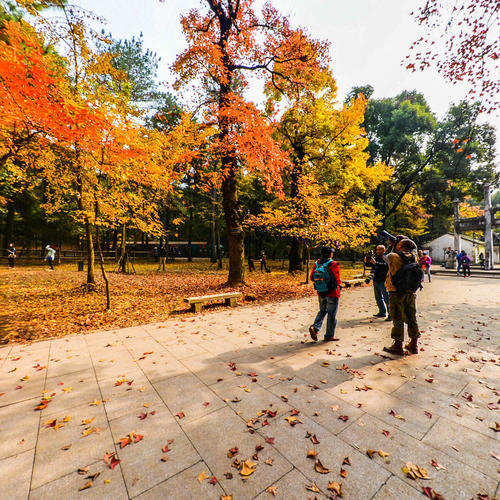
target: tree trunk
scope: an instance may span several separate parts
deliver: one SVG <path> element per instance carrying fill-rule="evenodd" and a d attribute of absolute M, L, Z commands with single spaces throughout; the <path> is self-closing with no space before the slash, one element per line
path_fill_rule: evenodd
<path fill-rule="evenodd" d="M 95 278 L 94 274 L 95 264 L 95 257 L 94 252 L 93 239 L 91 225 L 88 219 L 89 218 L 85 218 L 86 245 L 87 257 L 87 285 L 95 285 Z"/>
<path fill-rule="evenodd" d="M 291 242 L 291 246 L 289 256 L 289 268 L 288 272 L 291 273 L 298 271 L 302 271 L 303 269 L 302 261 L 301 256 L 302 246 L 300 242 L 297 238 L 293 238 Z"/>
<path fill-rule="evenodd" d="M 99 257 L 101 271 L 103 278 L 105 282 L 106 302 L 106 306 L 105 310 L 108 311 L 111 309 L 110 304 L 110 290 L 109 281 L 104 265 L 104 258 L 101 246 L 100 228 L 97 222 L 99 212 L 98 203 L 96 199 L 95 204 L 96 228 L 96 241 Z"/>
<path fill-rule="evenodd" d="M 212 249 L 211 254 L 211 262 L 213 263 L 217 262 L 217 253 L 216 230 L 216 212 L 215 199 L 215 195 L 216 194 L 212 193 L 212 201 L 211 224 L 210 222 L 211 230 L 211 245 Z"/>
<path fill-rule="evenodd" d="M 13 238 L 14 221 L 15 211 L 15 207 L 14 202 L 10 201 L 7 204 L 7 212 L 5 221 L 4 236 L 2 246 L 2 248 L 7 248 L 7 247 Z"/>
<path fill-rule="evenodd" d="M 217 225 L 217 232 L 216 230 L 217 240 L 217 248 L 216 252 L 218 263 L 218 269 L 222 269 L 223 267 L 222 258 L 221 245 L 220 230 L 220 229 Z"/>
<path fill-rule="evenodd" d="M 308 245 L 306 245 L 306 279 L 305 283 L 308 284 L 309 284 L 309 272 L 310 254 L 310 250 Z"/>
<path fill-rule="evenodd" d="M 188 238 L 187 253 L 188 262 L 192 262 L 193 261 L 192 252 L 192 245 L 193 213 L 193 208 L 191 207 L 190 206 L 189 213 Z"/>
<path fill-rule="evenodd" d="M 224 213 L 226 223 L 228 244 L 229 262 L 228 285 L 233 287 L 244 283 L 244 234 L 240 222 L 240 218 L 237 201 L 237 183 L 234 168 L 230 172 L 224 180 L 222 184 L 222 189 Z"/>

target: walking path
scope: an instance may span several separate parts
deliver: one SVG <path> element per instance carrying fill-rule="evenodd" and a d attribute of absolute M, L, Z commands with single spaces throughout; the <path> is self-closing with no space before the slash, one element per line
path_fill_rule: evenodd
<path fill-rule="evenodd" d="M 370 317 L 375 310 L 371 287 L 344 292 L 340 305 L 338 343 L 310 343 L 306 331 L 317 309 L 314 298 L 177 317 L 163 323 L 75 336 L 25 345 L 2 346 L 0 352 L 0 499 L 161 499 L 268 499 L 336 498 L 340 490 L 345 499 L 421 499 L 423 486 L 449 500 L 500 496 L 500 431 L 500 365 L 500 284 L 494 279 L 436 277 L 419 295 L 420 325 L 423 332 L 420 355 L 396 359 L 382 357 L 382 346 L 389 343 L 389 323 Z M 430 479 L 411 479 L 402 469 L 408 462 L 427 470 L 413 473 Z"/>

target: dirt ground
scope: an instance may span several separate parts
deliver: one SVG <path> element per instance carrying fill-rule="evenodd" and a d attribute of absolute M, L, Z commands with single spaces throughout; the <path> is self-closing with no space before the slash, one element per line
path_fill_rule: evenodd
<path fill-rule="evenodd" d="M 0 342 L 26 341 L 110 328 L 123 327 L 165 320 L 173 314 L 188 314 L 184 301 L 185 297 L 221 292 L 232 290 L 225 285 L 227 274 L 227 262 L 222 270 L 217 269 L 217 265 L 206 261 L 168 263 L 166 272 L 157 272 L 157 264 L 150 262 L 135 262 L 136 274 L 120 274 L 113 271 L 115 264 L 110 262 L 107 266 L 111 285 L 112 303 L 111 311 L 105 312 L 104 283 L 96 265 L 97 288 L 90 293 L 84 285 L 86 273 L 76 271 L 76 263 L 65 263 L 51 272 L 42 265 L 17 266 L 12 272 L 6 267 L 0 270 L 0 296 L 3 306 L 0 315 Z M 244 294 L 243 303 L 264 303 L 309 296 L 314 293 L 311 285 L 304 285 L 305 272 L 292 276 L 285 269 L 286 263 L 270 260 L 271 274 L 256 272 L 246 274 L 246 285 L 239 288 Z M 342 279 L 348 279 L 362 272 L 362 267 L 348 263 L 342 263 Z M 213 304 L 214 309 L 221 307 Z"/>

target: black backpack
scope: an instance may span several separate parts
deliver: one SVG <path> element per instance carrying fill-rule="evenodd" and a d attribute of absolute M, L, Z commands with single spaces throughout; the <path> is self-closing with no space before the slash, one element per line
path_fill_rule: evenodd
<path fill-rule="evenodd" d="M 403 252 L 397 252 L 403 262 L 402 266 L 391 278 L 392 283 L 398 291 L 408 291 L 415 292 L 423 288 L 422 283 L 424 279 L 424 271 L 414 257 L 411 261 Z"/>

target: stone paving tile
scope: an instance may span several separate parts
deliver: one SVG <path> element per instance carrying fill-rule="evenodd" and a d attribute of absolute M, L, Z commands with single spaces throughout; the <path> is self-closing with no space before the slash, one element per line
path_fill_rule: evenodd
<path fill-rule="evenodd" d="M 159 381 L 154 384 L 155 389 L 174 416 L 181 412 L 186 416 L 178 421 L 182 426 L 191 421 L 225 406 L 224 401 L 192 374 L 188 374 Z"/>
<path fill-rule="evenodd" d="M 447 419 L 440 417 L 435 424 L 424 438 L 423 442 L 449 455 L 458 461 L 462 462 L 488 475 L 495 480 L 500 479 L 499 466 L 499 461 L 495 460 L 491 455 L 492 452 L 500 456 L 500 440 L 496 438 L 495 434 L 492 430 L 490 438 L 484 435 L 459 425 Z"/>
<path fill-rule="evenodd" d="M 306 490 L 306 485 L 311 485 L 312 480 L 308 478 L 297 469 L 294 469 L 288 473 L 272 485 L 277 487 L 275 495 L 273 495 L 265 491 L 256 497 L 255 500 L 268 500 L 273 497 L 279 500 L 304 500 L 307 498 L 311 498 L 312 493 Z M 316 493 L 314 498 L 326 498 L 326 495 L 320 493 Z"/>
<path fill-rule="evenodd" d="M 31 449 L 35 449 L 38 431 L 38 425 L 40 418 L 40 412 L 34 411 L 35 406 L 39 403 L 39 398 L 13 404 L 0 408 L 0 459 L 6 457 L 16 455 Z"/>
<path fill-rule="evenodd" d="M 371 460 L 360 452 L 331 433 L 308 417 L 303 415 L 298 416 L 303 423 L 292 426 L 282 417 L 273 420 L 271 424 L 258 431 L 262 436 L 270 436 L 274 438 L 274 448 L 284 456 L 309 479 L 315 482 L 322 491 L 327 492 L 328 483 L 334 481 L 341 483 L 345 498 L 371 498 L 390 475 L 380 464 Z M 307 457 L 308 450 L 315 450 L 323 465 L 332 471 L 327 474 L 320 474 L 315 469 L 315 460 Z M 305 436 L 309 433 L 316 436 L 320 443 L 315 445 Z M 349 473 L 345 479 L 340 476 L 341 466 Z M 351 466 L 342 466 L 345 457 L 349 457 Z"/>
<path fill-rule="evenodd" d="M 419 385 L 412 382 L 406 384 L 394 392 L 393 395 L 401 400 L 410 401 L 425 411 L 428 411 L 437 416 L 438 415 L 445 417 L 459 424 L 489 436 L 493 433 L 489 427 L 493 424 L 494 415 L 492 411 L 483 409 L 461 397 L 448 396 L 429 387 L 424 390 Z M 459 408 L 452 406 L 452 404 L 459 405 Z"/>
<path fill-rule="evenodd" d="M 373 500 L 422 500 L 423 496 L 421 492 L 415 488 L 410 486 L 405 482 L 394 476 L 392 476 L 384 485 L 372 499 Z M 415 487 L 419 487 L 416 483 Z"/>
<path fill-rule="evenodd" d="M 365 391 L 356 391 L 348 382 L 332 389 L 327 389 L 329 393 L 346 401 L 355 406 L 361 404 L 361 409 L 366 412 L 381 419 L 389 424 L 403 430 L 417 439 L 421 439 L 429 429 L 433 423 L 425 414 L 423 409 L 404 400 L 385 393 L 376 389 Z M 405 420 L 394 417 L 389 413 L 393 410 L 396 415 L 401 415 Z M 363 381 L 356 381 L 355 384 L 361 386 Z"/>
<path fill-rule="evenodd" d="M 411 437 L 407 434 L 370 415 L 366 415 L 360 419 L 364 426 L 354 424 L 338 435 L 342 440 L 359 447 L 360 451 L 364 453 L 368 449 L 387 452 L 391 455 L 383 460 L 377 453 L 373 460 L 410 485 L 414 487 L 415 481 L 407 477 L 401 469 L 407 462 L 411 462 L 427 469 L 431 481 L 425 481 L 425 486 L 430 486 L 445 498 L 460 500 L 469 500 L 480 492 L 485 491 L 492 495 L 496 487 L 496 482 L 480 471 L 458 462 L 447 454 Z M 437 470 L 430 464 L 433 459 L 446 468 L 446 470 Z M 383 430 L 389 431 L 389 437 L 384 436 Z"/>
<path fill-rule="evenodd" d="M 11 376 L 9 382 L 0 382 L 0 392 L 4 393 L 0 398 L 0 407 L 10 405 L 35 398 L 40 398 L 45 385 L 45 373 L 41 373 L 34 377 L 30 375 L 30 379 L 25 381 L 20 379 L 26 375 L 26 372 L 21 372 L 14 377 Z"/>
<path fill-rule="evenodd" d="M 105 500 L 126 500 L 128 497 L 122 474 L 119 465 L 113 471 L 102 460 L 96 463 L 86 465 L 89 469 L 87 474 L 79 474 L 76 470 L 35 489 L 30 492 L 30 500 L 65 499 L 92 500 L 96 499 Z M 98 474 L 100 475 L 93 480 L 90 488 L 80 491 L 78 490 L 88 483 L 88 476 Z"/>
<path fill-rule="evenodd" d="M 164 481 L 151 489 L 136 497 L 136 500 L 156 500 L 160 498 L 172 498 L 176 500 L 192 500 L 196 499 L 211 500 L 220 500 L 221 496 L 224 492 L 218 483 L 214 485 L 209 483 L 210 478 L 206 479 L 201 482 L 198 480 L 198 476 L 204 473 L 209 476 L 212 476 L 208 467 L 204 462 L 199 462 L 194 465 L 186 469 L 175 476 Z"/>
<path fill-rule="evenodd" d="M 48 395 L 55 394 L 45 410 L 42 411 L 42 418 L 46 418 L 55 413 L 60 413 L 79 405 L 101 399 L 101 396 L 94 372 L 90 369 L 79 372 L 72 372 L 65 375 L 58 376 L 47 379 L 45 386 L 46 394 Z"/>
<path fill-rule="evenodd" d="M 118 455 L 125 480 L 129 496 L 133 497 L 153 487 L 198 462 L 200 457 L 179 426 L 175 419 L 166 408 L 158 408 L 155 415 L 150 415 L 141 421 L 136 414 L 130 414 L 114 420 L 110 424 L 115 444 L 130 433 L 136 433 L 144 436 L 141 441 L 127 445 L 122 449 L 118 449 Z M 168 444 L 169 440 L 174 440 L 168 446 L 171 451 L 163 452 L 161 448 Z M 166 456 L 166 461 L 160 460 Z"/>
<path fill-rule="evenodd" d="M 0 473 L 1 483 L 0 498 L 11 500 L 23 500 L 27 499 L 30 491 L 30 481 L 33 463 L 34 449 L 33 449 L 8 458 L 0 459 Z"/>
<path fill-rule="evenodd" d="M 103 457 L 105 452 L 114 450 L 113 442 L 103 407 L 85 404 L 80 406 L 63 410 L 59 413 L 54 413 L 49 417 L 42 416 L 36 451 L 32 482 L 33 489 L 73 472 L 79 468 L 99 461 Z M 46 421 L 57 418 L 60 423 L 68 415 L 72 419 L 62 427 L 56 430 L 45 426 Z M 100 428 L 99 433 L 93 433 L 84 437 L 81 433 L 88 428 Z M 82 421 L 88 419 L 95 419 L 88 424 L 82 426 Z M 71 444 L 68 450 L 61 449 Z"/>
<path fill-rule="evenodd" d="M 208 385 L 211 385 L 227 379 L 231 379 L 235 377 L 235 373 L 228 364 L 229 363 L 213 357 L 215 355 L 205 352 L 203 355 L 197 354 L 187 357 L 182 360 L 182 364 L 190 371 L 194 374 L 204 383 Z"/>
<path fill-rule="evenodd" d="M 248 378 L 241 376 L 218 383 L 211 386 L 212 390 L 246 421 L 250 419 L 257 418 L 257 414 L 267 410 L 276 411 L 278 415 L 282 415 L 288 412 L 292 407 L 279 396 L 277 396 L 271 392 L 254 383 L 248 382 Z M 246 387 L 238 387 L 241 385 Z M 252 392 L 245 392 L 249 390 Z M 261 423 L 265 418 L 264 416 Z"/>
<path fill-rule="evenodd" d="M 226 407 L 187 424 L 184 428 L 192 442 L 211 471 L 217 478 L 226 493 L 232 495 L 236 499 L 251 499 L 273 484 L 286 473 L 292 470 L 293 466 L 273 447 L 266 443 L 264 438 L 257 434 L 250 434 L 244 421 L 229 408 Z M 238 455 L 234 457 L 244 461 L 250 458 L 255 454 L 256 446 L 264 446 L 263 450 L 259 452 L 259 458 L 256 472 L 251 475 L 247 480 L 242 480 L 237 470 L 231 467 L 232 459 L 227 457 L 228 450 L 235 447 L 239 449 Z M 225 478 L 224 473 L 229 473 L 233 474 L 233 479 Z M 266 465 L 265 460 L 272 460 L 272 465 Z"/>
<path fill-rule="evenodd" d="M 289 405 L 296 409 L 300 409 L 301 414 L 306 415 L 335 435 L 340 432 L 365 413 L 363 411 L 340 399 L 322 390 L 313 390 L 306 382 L 297 378 L 291 381 L 285 381 L 271 387 L 269 390 L 278 396 L 287 395 Z M 338 417 L 347 416 L 348 420 L 344 421 Z"/>

